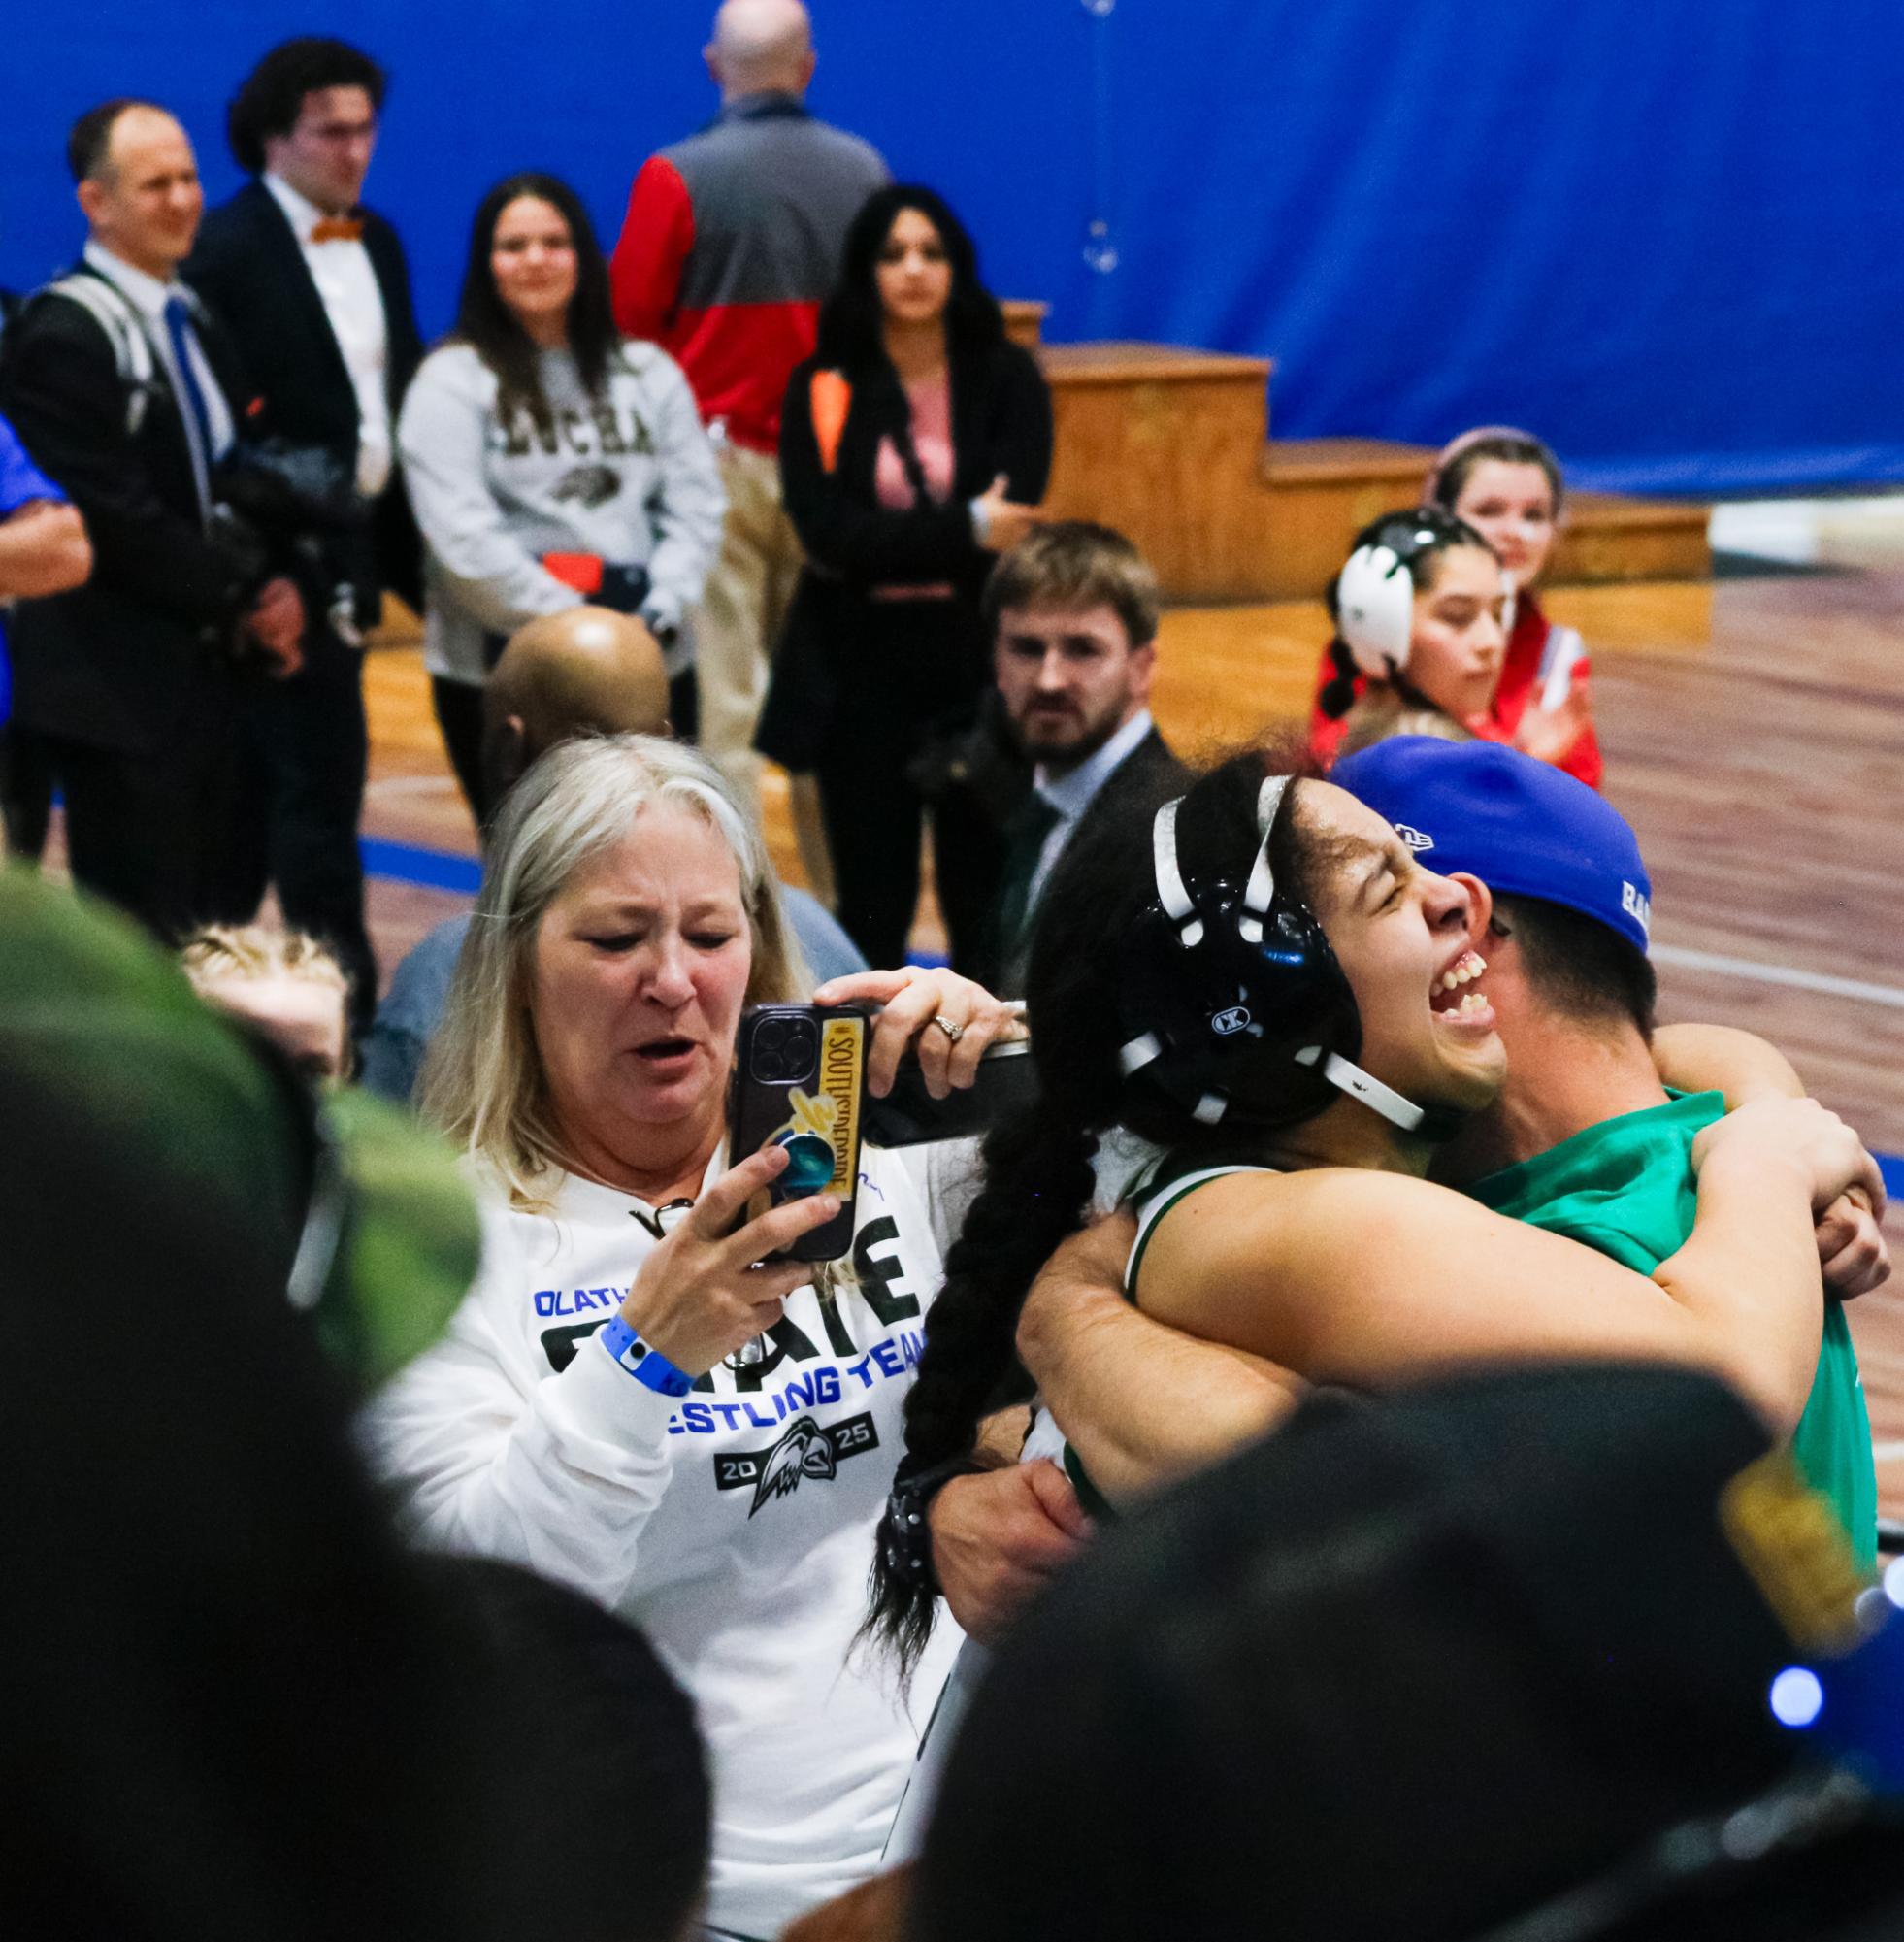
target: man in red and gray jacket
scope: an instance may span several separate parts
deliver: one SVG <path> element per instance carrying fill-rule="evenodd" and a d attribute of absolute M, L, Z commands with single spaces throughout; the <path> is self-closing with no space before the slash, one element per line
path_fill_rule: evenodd
<path fill-rule="evenodd" d="M 709 127 L 649 158 L 638 174 L 612 264 L 613 310 L 625 335 L 657 341 L 684 368 L 720 452 L 728 510 L 721 551 L 707 581 L 697 628 L 701 742 L 743 798 L 757 806 L 759 762 L 750 745 L 765 688 L 767 658 L 778 635 L 802 562 L 799 543 L 781 507 L 776 454 L 781 401 L 793 368 L 814 350 L 818 308 L 833 286 L 846 227 L 868 196 L 888 180 L 886 166 L 870 145 L 811 117 L 803 102 L 815 67 L 807 13 L 798 0 L 725 0 L 705 57 L 722 95 L 722 112 Z M 808 875 L 825 869 L 814 817 L 798 816 Z"/>

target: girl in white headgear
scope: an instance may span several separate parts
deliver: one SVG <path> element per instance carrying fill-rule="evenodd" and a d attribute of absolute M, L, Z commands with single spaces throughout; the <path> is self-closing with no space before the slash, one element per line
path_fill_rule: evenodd
<path fill-rule="evenodd" d="M 1577 631 L 1548 620 L 1533 590 L 1549 561 L 1564 510 L 1564 487 L 1559 462 L 1545 443 L 1519 428 L 1487 425 L 1462 434 L 1440 452 L 1424 484 L 1423 503 L 1455 514 L 1478 531 L 1494 549 L 1511 585 L 1505 654 L 1488 720 L 1494 734 L 1598 788 L 1604 765 L 1592 719 L 1587 652 Z M 1337 672 L 1327 656 L 1318 678 L 1319 703 L 1311 721 L 1311 744 L 1325 759 L 1336 753 L 1345 728 L 1322 710 L 1319 696 Z"/>

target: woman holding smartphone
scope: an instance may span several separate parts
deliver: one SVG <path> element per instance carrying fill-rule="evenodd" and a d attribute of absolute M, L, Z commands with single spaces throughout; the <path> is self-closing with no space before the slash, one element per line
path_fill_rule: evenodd
<path fill-rule="evenodd" d="M 932 814 L 936 881 L 956 965 L 982 964 L 1004 849 L 1000 832 L 963 788 L 943 786 L 991 685 L 991 651 L 979 616 L 979 596 L 994 558 L 1029 532 L 1048 477 L 1053 441 L 1050 397 L 1034 358 L 1005 338 L 1000 306 L 978 279 L 972 240 L 933 190 L 899 184 L 874 193 L 848 230 L 838 283 L 820 315 L 817 353 L 794 372 L 785 400 L 780 456 L 785 505 L 808 556 L 780 649 L 757 745 L 789 768 L 816 773 L 842 923 L 873 965 L 903 961 L 918 897 L 921 825 Z"/>
<path fill-rule="evenodd" d="M 693 733 L 692 642 L 684 630 L 719 543 L 725 503 L 714 460 L 685 376 L 658 346 L 622 340 L 611 318 L 607 264 L 579 197 L 555 177 L 512 175 L 486 193 L 476 214 L 454 332 L 423 363 L 407 395 L 398 429 L 407 480 L 426 547 L 425 658 L 446 750 L 479 825 L 488 815 L 480 760 L 482 684 L 509 637 L 531 619 L 586 602 L 639 614 L 664 646 L 675 733 Z"/>
<path fill-rule="evenodd" d="M 808 997 L 762 840 L 708 762 L 679 744 L 633 736 L 561 744 L 510 789 L 492 830 L 488 873 L 423 1081 L 425 1106 L 464 1149 L 485 1218 L 484 1268 L 441 1344 L 409 1367 L 372 1407 L 372 1442 L 416 1531 L 433 1545 L 501 1557 L 574 1585 L 641 1627 L 695 1699 L 713 1759 L 716 1809 L 710 1921 L 717 1930 L 763 1938 L 873 1870 L 903 1791 L 931 1698 L 910 1715 L 878 1667 L 846 1662 L 901 1434 L 901 1415 L 972 1147 L 863 1148 L 847 1253 L 819 1267 L 778 1257 L 838 1217 L 843 1203 L 825 1193 L 748 1214 L 788 1163 L 779 1145 L 726 1164 L 727 1098 L 743 1005 Z M 818 997 L 883 1007 L 870 1036 L 869 1087 L 882 1095 L 908 1048 L 936 1095 L 971 1083 L 985 1047 L 1017 1028 L 1008 1009 L 968 979 L 917 968 L 835 980 Z M 587 1837 L 609 1838 L 592 1802 Z"/>

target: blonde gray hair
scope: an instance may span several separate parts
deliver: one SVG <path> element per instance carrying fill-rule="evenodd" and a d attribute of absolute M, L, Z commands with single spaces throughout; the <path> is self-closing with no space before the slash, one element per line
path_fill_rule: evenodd
<path fill-rule="evenodd" d="M 261 981 L 283 977 L 297 978 L 335 989 L 343 999 L 349 993 L 349 979 L 336 956 L 318 939 L 305 933 L 273 930 L 259 923 L 241 927 L 205 926 L 190 935 L 180 948 L 180 963 L 194 989 L 203 997 L 209 988 L 228 978 Z"/>
<path fill-rule="evenodd" d="M 631 734 L 566 741 L 541 757 L 508 793 L 490 832 L 484 881 L 421 1079 L 421 1107 L 458 1143 L 489 1163 L 506 1181 L 516 1205 L 546 1207 L 566 1161 L 554 1131 L 533 1015 L 534 960 L 542 918 L 578 871 L 630 834 L 649 806 L 664 804 L 699 816 L 722 838 L 738 868 L 753 950 L 746 1002 L 783 1002 L 807 997 L 811 978 L 788 924 L 763 838 L 709 762 L 691 748 L 658 738 Z"/>

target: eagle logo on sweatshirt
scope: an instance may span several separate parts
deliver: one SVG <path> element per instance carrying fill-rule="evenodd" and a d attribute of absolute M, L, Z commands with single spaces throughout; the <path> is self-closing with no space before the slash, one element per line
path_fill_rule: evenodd
<path fill-rule="evenodd" d="M 834 1482 L 843 1462 L 880 1447 L 878 1432 L 871 1411 L 867 1411 L 823 1427 L 811 1413 L 793 1417 L 774 1444 L 755 1451 L 724 1450 L 713 1453 L 714 1480 L 718 1492 L 751 1489 L 750 1519 L 770 1501 L 791 1496 L 805 1479 Z M 688 1413 L 707 1406 L 689 1403 Z"/>
<path fill-rule="evenodd" d="M 804 1414 L 793 1421 L 764 1460 L 749 1512 L 750 1519 L 770 1498 L 791 1495 L 805 1476 L 828 1481 L 837 1476 L 837 1460 L 832 1440 L 812 1417 Z"/>
<path fill-rule="evenodd" d="M 552 493 L 556 502 L 578 501 L 585 510 L 595 510 L 616 497 L 621 487 L 620 477 L 613 469 L 604 465 L 584 465 L 575 468 L 565 475 Z"/>

